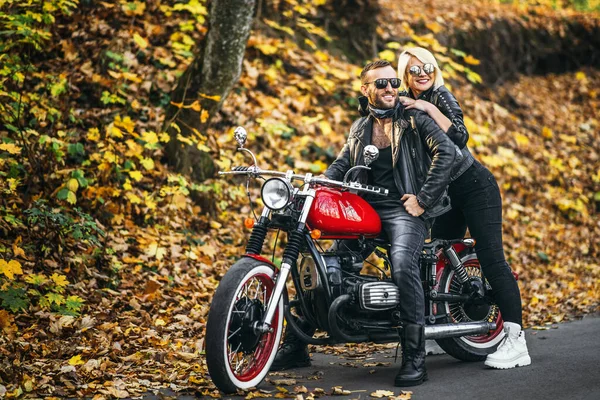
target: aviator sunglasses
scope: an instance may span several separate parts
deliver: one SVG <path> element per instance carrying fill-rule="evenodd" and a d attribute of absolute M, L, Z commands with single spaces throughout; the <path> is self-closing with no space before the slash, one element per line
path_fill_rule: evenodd
<path fill-rule="evenodd" d="M 429 75 L 433 73 L 435 69 L 434 65 L 430 63 L 427 63 L 423 65 L 422 69 L 425 73 Z M 421 67 L 417 65 L 413 65 L 413 66 L 409 68 L 409 73 L 414 76 L 419 76 L 421 73 Z"/>
<path fill-rule="evenodd" d="M 379 89 L 384 89 L 388 86 L 388 81 L 392 88 L 396 89 L 400 87 L 401 81 L 399 78 L 381 78 L 375 80 L 371 82 L 365 82 L 364 85 L 367 85 L 371 83 L 374 83 L 376 88 Z"/>

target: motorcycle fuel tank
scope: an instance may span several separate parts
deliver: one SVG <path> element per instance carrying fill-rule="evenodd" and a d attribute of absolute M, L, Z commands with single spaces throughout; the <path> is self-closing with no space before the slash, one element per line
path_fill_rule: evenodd
<path fill-rule="evenodd" d="M 310 229 L 319 229 L 322 233 L 322 238 L 327 239 L 357 238 L 361 236 L 373 237 L 378 236 L 381 231 L 381 221 L 376 211 L 362 198 L 356 194 L 346 192 L 342 192 L 328 188 L 318 188 L 316 192 L 315 198 L 308 216 L 307 222 Z"/>

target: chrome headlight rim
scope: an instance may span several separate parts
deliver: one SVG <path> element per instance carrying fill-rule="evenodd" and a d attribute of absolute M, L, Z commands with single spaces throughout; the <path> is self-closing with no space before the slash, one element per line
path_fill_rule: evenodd
<path fill-rule="evenodd" d="M 284 179 L 277 177 L 272 178 L 264 182 L 261 189 L 261 198 L 265 206 L 274 211 L 280 210 L 286 207 L 292 201 L 293 189 L 290 183 Z M 264 193 L 268 190 L 280 190 L 280 193 L 277 193 L 277 195 L 281 195 L 280 199 L 276 199 L 274 203 L 269 197 L 265 196 L 269 193 Z M 272 188 L 273 185 L 277 185 L 275 189 Z"/>

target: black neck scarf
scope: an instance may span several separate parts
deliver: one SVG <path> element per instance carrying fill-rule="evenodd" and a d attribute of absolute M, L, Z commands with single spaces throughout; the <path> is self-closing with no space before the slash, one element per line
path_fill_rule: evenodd
<path fill-rule="evenodd" d="M 375 118 L 380 119 L 384 119 L 393 117 L 393 116 L 399 108 L 400 106 L 400 102 L 398 101 L 394 107 L 389 109 L 380 109 L 375 107 L 369 103 L 368 107 L 369 111 L 370 114 Z"/>

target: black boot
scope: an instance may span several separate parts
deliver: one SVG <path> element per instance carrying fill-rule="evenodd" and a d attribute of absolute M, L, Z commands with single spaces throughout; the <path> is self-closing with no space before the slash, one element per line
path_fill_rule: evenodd
<path fill-rule="evenodd" d="M 308 350 L 307 344 L 294 334 L 288 326 L 282 344 L 278 351 L 270 368 L 270 371 L 279 371 L 296 368 L 309 367 L 311 364 L 310 356 Z M 308 326 L 308 324 L 300 322 L 298 324 L 304 333 L 310 336 L 314 335 L 314 329 Z"/>
<path fill-rule="evenodd" d="M 413 324 L 406 324 L 404 328 L 402 344 L 403 359 L 403 363 L 398 373 L 395 378 L 395 386 L 401 387 L 421 385 L 428 378 L 425 363 L 425 351 L 424 326 Z"/>

